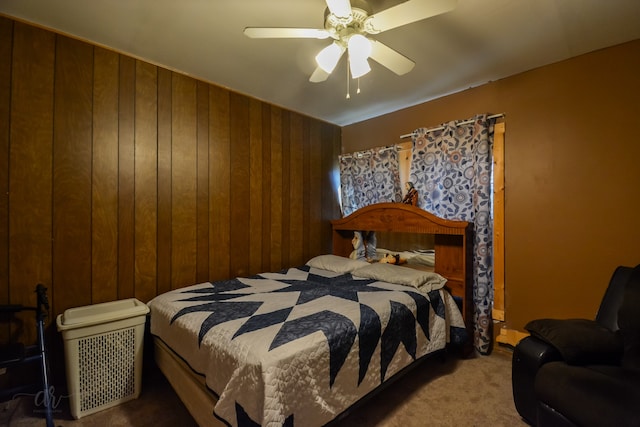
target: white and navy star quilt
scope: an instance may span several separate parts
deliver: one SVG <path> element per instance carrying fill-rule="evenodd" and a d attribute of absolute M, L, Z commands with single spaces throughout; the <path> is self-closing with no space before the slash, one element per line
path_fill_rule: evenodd
<path fill-rule="evenodd" d="M 350 406 L 417 358 L 444 348 L 448 341 L 464 341 L 466 333 L 460 312 L 450 294 L 442 289 L 422 293 L 415 288 L 342 274 L 303 265 L 277 273 L 266 273 L 251 277 L 196 285 L 175 290 L 156 297 L 150 302 L 152 334 L 162 339 L 197 372 L 205 375 L 207 385 L 218 397 L 214 415 L 232 426 L 313 426 L 326 424 Z"/>

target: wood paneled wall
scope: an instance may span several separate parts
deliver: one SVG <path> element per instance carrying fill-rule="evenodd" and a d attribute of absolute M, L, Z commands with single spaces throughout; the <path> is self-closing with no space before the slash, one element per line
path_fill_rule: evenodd
<path fill-rule="evenodd" d="M 304 263 L 309 257 L 331 251 L 331 231 L 328 221 L 341 215 L 330 180 L 340 151 L 340 128 L 105 49 L 15 21 L 0 16 L 0 303 L 33 304 L 35 284 L 42 283 L 49 287 L 53 317 L 70 307 L 132 297 L 145 301 L 162 292 L 198 282 L 248 275 Z"/>

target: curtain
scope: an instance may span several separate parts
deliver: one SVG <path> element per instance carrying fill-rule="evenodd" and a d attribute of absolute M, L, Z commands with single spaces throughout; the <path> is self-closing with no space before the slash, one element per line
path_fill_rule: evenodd
<path fill-rule="evenodd" d="M 445 219 L 467 221 L 474 224 L 473 268 L 474 272 L 473 297 L 474 301 L 474 347 L 482 354 L 489 354 L 491 350 L 492 336 L 492 325 L 491 312 L 493 299 L 492 258 L 492 166 L 493 120 L 487 119 L 487 115 L 480 115 L 459 125 L 452 121 L 444 124 L 439 128 L 430 130 L 422 128 L 414 131 L 410 179 L 419 193 L 419 207 Z"/>
<path fill-rule="evenodd" d="M 396 202 L 401 200 L 402 195 L 400 186 L 399 169 L 399 156 L 395 147 L 381 147 L 339 156 L 342 212 L 344 217 L 360 208 L 371 204 L 383 202 Z"/>

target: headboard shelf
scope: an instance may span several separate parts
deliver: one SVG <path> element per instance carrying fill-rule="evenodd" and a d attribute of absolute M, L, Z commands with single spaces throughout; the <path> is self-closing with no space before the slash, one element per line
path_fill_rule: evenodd
<path fill-rule="evenodd" d="M 352 240 L 354 231 L 367 231 L 409 233 L 430 234 L 434 235 L 435 262 L 434 271 L 448 279 L 447 285 L 452 295 L 462 299 L 462 313 L 468 329 L 472 323 L 472 316 L 473 312 L 472 297 L 473 272 L 472 261 L 473 233 L 473 224 L 465 221 L 454 221 L 440 218 L 420 208 L 410 205 L 398 203 L 380 203 L 364 207 L 343 218 L 331 221 L 333 232 L 333 254 L 348 257 L 353 250 Z"/>

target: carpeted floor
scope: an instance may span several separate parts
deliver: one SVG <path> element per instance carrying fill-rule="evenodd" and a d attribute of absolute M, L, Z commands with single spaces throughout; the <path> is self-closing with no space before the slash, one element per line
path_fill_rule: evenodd
<path fill-rule="evenodd" d="M 375 397 L 344 419 L 340 426 L 379 427 L 443 427 L 447 426 L 466 427 L 476 426 L 511 427 L 527 426 L 517 412 L 513 402 L 511 384 L 511 360 L 512 352 L 504 349 L 497 349 L 489 356 L 480 356 L 463 360 L 451 357 L 443 362 L 436 359 L 427 361 L 404 378 Z"/>
<path fill-rule="evenodd" d="M 487 426 L 519 427 L 528 425 L 518 416 L 513 403 L 511 388 L 511 353 L 508 349 L 498 348 L 489 356 L 479 356 L 469 359 L 461 359 L 451 356 L 445 360 L 434 358 L 425 362 L 406 376 L 359 407 L 337 423 L 339 427 L 366 427 Z M 71 427 L 100 426 L 151 426 L 155 427 L 174 426 L 188 427 L 197 425 L 163 376 L 151 362 L 144 369 L 142 392 L 140 398 L 77 420 L 70 417 L 68 400 L 64 399 L 59 401 L 54 413 L 56 426 Z M 23 397 L 0 404 L 0 426 L 19 427 L 45 425 L 40 406 L 35 403 L 33 397 Z"/>

